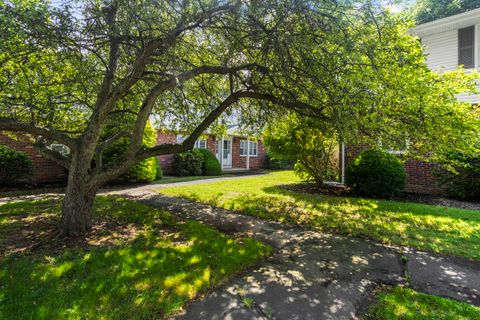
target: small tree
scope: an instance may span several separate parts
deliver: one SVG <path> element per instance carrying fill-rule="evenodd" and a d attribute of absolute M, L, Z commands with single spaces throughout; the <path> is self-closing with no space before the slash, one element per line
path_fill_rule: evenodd
<path fill-rule="evenodd" d="M 314 180 L 318 183 L 322 183 L 326 180 L 331 180 L 335 179 L 338 173 L 338 147 L 339 143 L 333 132 L 320 123 L 308 118 L 291 115 L 277 122 L 267 130 L 264 138 L 266 146 L 271 154 L 280 158 L 285 158 L 296 164 L 294 167 L 296 172 L 301 178 L 309 180 Z"/>

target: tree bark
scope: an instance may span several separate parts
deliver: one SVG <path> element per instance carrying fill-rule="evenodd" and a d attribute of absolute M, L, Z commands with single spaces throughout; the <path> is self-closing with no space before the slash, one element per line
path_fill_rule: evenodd
<path fill-rule="evenodd" d="M 80 165 L 76 166 L 77 161 L 73 161 L 75 162 L 70 168 L 68 182 L 62 206 L 62 214 L 60 226 L 60 233 L 62 236 L 73 237 L 77 237 L 83 235 L 91 228 L 92 224 L 91 220 L 93 204 L 97 189 L 88 184 L 86 181 L 87 174 L 85 164 L 80 162 Z"/>

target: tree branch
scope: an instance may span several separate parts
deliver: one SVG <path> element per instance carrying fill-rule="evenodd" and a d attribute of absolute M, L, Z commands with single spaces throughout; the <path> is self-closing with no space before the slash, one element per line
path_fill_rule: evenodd
<path fill-rule="evenodd" d="M 68 169 L 70 168 L 70 159 L 55 151 L 49 148 L 48 148 L 46 139 L 43 137 L 38 137 L 34 145 L 41 155 L 47 159 L 48 159 L 65 168 Z"/>
<path fill-rule="evenodd" d="M 41 128 L 36 126 L 32 124 L 21 122 L 14 119 L 6 118 L 0 118 L 0 130 L 15 132 L 19 132 L 28 133 L 37 136 L 42 136 L 51 140 L 56 141 L 63 144 L 67 146 L 72 150 L 76 151 L 78 148 L 77 140 L 72 138 L 67 135 L 57 131 L 45 128 Z"/>

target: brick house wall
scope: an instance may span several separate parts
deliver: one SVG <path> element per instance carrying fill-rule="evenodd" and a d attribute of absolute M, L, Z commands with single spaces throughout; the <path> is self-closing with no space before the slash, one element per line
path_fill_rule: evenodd
<path fill-rule="evenodd" d="M 232 139 L 232 168 L 246 168 L 246 156 L 240 156 L 240 141 L 245 139 L 234 135 Z M 262 141 L 258 141 L 258 157 L 250 156 L 250 168 L 255 169 L 263 167 L 266 161 L 266 151 Z M 173 159 L 173 155 L 163 155 L 159 157 L 160 164 L 164 174 L 169 175 L 174 173 L 172 167 Z M 159 131 L 157 135 L 157 144 L 176 143 L 177 134 L 173 132 L 165 132 Z M 216 155 L 218 150 L 218 143 L 214 135 L 207 135 L 207 148 Z"/>
<path fill-rule="evenodd" d="M 246 140 L 245 138 L 237 137 L 233 137 L 232 142 L 232 166 L 235 168 L 246 168 L 247 157 L 240 155 L 240 140 Z M 257 169 L 265 166 L 266 162 L 266 151 L 262 141 L 258 139 L 258 147 L 257 156 L 250 156 L 249 165 L 251 169 Z"/>
<path fill-rule="evenodd" d="M 53 162 L 43 157 L 34 147 L 26 135 L 17 135 L 15 139 L 9 137 L 0 133 L 0 144 L 5 145 L 15 150 L 23 152 L 27 154 L 33 162 L 34 172 L 33 183 L 37 184 L 58 182 L 62 182 L 66 181 L 68 175 L 67 170 Z"/>
<path fill-rule="evenodd" d="M 439 194 L 442 190 L 433 174 L 438 166 L 434 163 L 420 161 L 408 158 L 404 161 L 404 165 L 406 173 L 406 184 L 404 190 L 408 192 L 427 194 Z M 345 145 L 345 166 L 347 167 L 349 163 L 355 159 L 362 151 L 369 149 L 369 146 L 364 144 L 352 145 Z M 399 155 L 400 159 L 403 156 Z"/>

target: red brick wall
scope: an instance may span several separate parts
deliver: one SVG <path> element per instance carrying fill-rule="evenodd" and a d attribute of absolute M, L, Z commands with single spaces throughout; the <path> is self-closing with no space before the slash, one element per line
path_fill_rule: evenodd
<path fill-rule="evenodd" d="M 441 192 L 441 188 L 438 184 L 433 173 L 436 168 L 436 163 L 423 162 L 409 158 L 405 160 L 404 165 L 406 173 L 406 180 L 405 191 L 418 193 L 433 194 L 437 194 Z M 359 144 L 360 145 L 346 145 L 346 156 L 345 160 L 346 166 L 361 152 L 369 148 L 368 146 Z"/>
<path fill-rule="evenodd" d="M 176 133 L 170 132 L 165 132 L 159 131 L 157 134 L 157 145 L 164 144 L 172 144 L 176 143 Z M 173 155 L 163 155 L 158 157 L 160 164 L 164 174 L 173 174 L 172 169 Z"/>
<path fill-rule="evenodd" d="M 232 164 L 234 168 L 246 168 L 246 164 L 247 156 L 240 156 L 240 141 L 246 139 L 239 137 L 233 137 L 232 146 Z M 266 151 L 262 142 L 263 141 L 258 141 L 258 156 L 250 156 L 249 165 L 251 169 L 256 169 L 260 168 L 264 166 L 266 161 Z"/>
<path fill-rule="evenodd" d="M 244 138 L 237 137 L 233 137 L 232 142 L 232 168 L 246 168 L 246 157 L 240 155 L 240 140 Z M 266 158 L 266 152 L 262 142 L 258 141 L 258 157 L 250 157 L 250 168 L 253 169 L 260 168 L 264 166 Z M 160 162 L 162 169 L 165 174 L 173 174 L 172 165 L 173 159 L 173 155 L 164 155 L 159 157 Z M 176 133 L 170 132 L 158 132 L 157 137 L 157 144 L 176 143 Z M 207 148 L 217 156 L 218 143 L 214 135 L 208 135 L 207 142 Z"/>
<path fill-rule="evenodd" d="M 34 172 L 33 183 L 46 183 L 66 181 L 67 177 L 67 172 L 64 168 L 45 158 L 39 153 L 35 149 L 31 142 L 28 141 L 28 137 L 24 135 L 18 135 L 16 139 L 11 139 L 11 138 L 0 133 L 0 144 L 5 145 L 15 150 L 25 152 L 32 160 L 34 167 Z"/>

